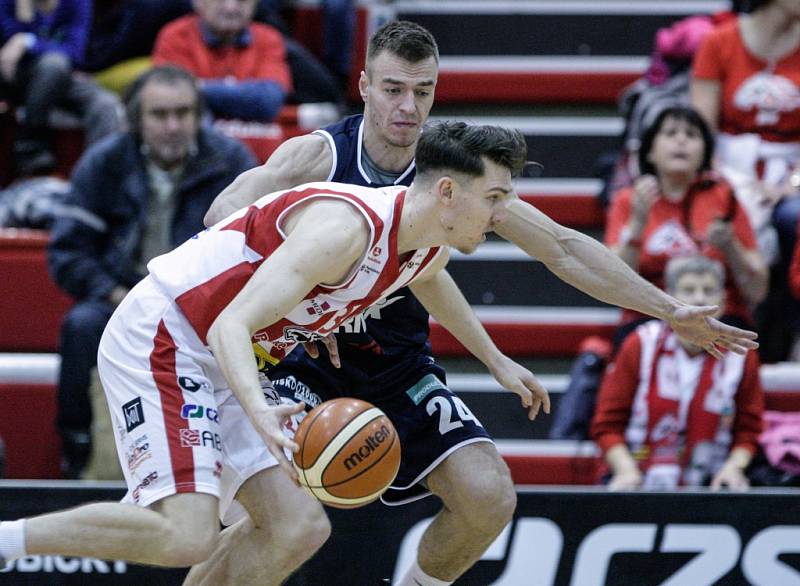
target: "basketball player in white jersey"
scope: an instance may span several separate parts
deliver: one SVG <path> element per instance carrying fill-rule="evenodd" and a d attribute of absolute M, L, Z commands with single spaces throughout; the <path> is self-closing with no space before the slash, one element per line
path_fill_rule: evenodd
<path fill-rule="evenodd" d="M 100 343 L 98 366 L 116 430 L 117 448 L 129 490 L 122 503 L 97 503 L 0 525 L 0 562 L 28 555 L 84 556 L 174 567 L 198 564 L 217 551 L 220 500 L 244 479 L 249 480 L 236 496 L 248 511 L 248 521 L 272 537 L 269 549 L 279 551 L 265 564 L 263 542 L 244 539 L 224 553 L 229 559 L 225 575 L 205 575 L 208 584 L 279 584 L 323 543 L 330 531 L 320 504 L 296 485 L 296 475 L 284 451 L 298 448 L 282 429 L 286 418 L 303 410 L 303 405 L 278 405 L 264 393 L 253 352 L 254 343 L 265 361 L 275 364 L 299 342 L 318 339 L 400 287 L 410 284 L 427 309 L 488 367 L 504 387 L 516 391 L 533 414 L 549 404 L 547 394 L 530 372 L 498 352 L 444 268 L 448 246 L 471 253 L 505 216 L 506 202 L 513 192 L 511 178 L 524 166 L 527 148 L 521 133 L 491 126 L 471 127 L 461 123 L 442 123 L 430 128 L 416 146 L 417 177 L 410 187 L 369 188 L 333 183 L 314 183 L 267 195 L 148 264 L 149 275 L 129 293 L 114 313 Z M 273 461 L 253 474 L 252 462 L 263 463 L 267 453 Z"/>
<path fill-rule="evenodd" d="M 206 217 L 206 223 L 214 222 L 268 192 L 326 178 L 371 185 L 403 183 L 413 175 L 415 145 L 433 104 L 438 72 L 438 51 L 432 35 L 417 23 L 395 21 L 382 26 L 370 40 L 365 67 L 358 84 L 364 104 L 363 122 L 351 117 L 325 130 L 292 139 L 282 144 L 265 164 L 244 173 L 216 199 Z M 474 442 L 459 446 L 446 446 L 434 455 L 448 456 L 426 474 L 423 485 L 443 500 L 443 508 L 424 533 L 416 560 L 397 586 L 444 586 L 453 582 L 473 565 L 511 518 L 515 505 L 515 490 L 507 467 L 491 442 Z M 595 240 L 555 223 L 533 207 L 517 199 L 509 206 L 506 220 L 495 226 L 495 231 L 541 261 L 563 280 L 599 299 L 666 319 L 713 354 L 717 344 L 742 350 L 755 347 L 747 334 L 703 317 L 711 313 L 686 308 L 640 278 Z M 232 542 L 246 534 L 247 527 L 233 527 L 226 532 L 224 539 Z M 191 577 L 215 571 L 215 558 L 192 571 Z M 438 437 L 418 434 L 420 442 L 436 448 Z M 374 391 L 392 393 L 394 388 L 381 388 Z M 424 417 L 425 404 L 418 407 Z"/>

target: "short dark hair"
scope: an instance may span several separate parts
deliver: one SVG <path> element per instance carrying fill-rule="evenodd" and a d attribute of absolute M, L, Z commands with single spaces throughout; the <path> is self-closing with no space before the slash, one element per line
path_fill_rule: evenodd
<path fill-rule="evenodd" d="M 513 176 L 519 175 L 527 161 L 527 145 L 524 137 L 520 131 L 489 125 L 469 125 L 463 122 L 441 121 L 426 126 L 419 139 L 416 149 L 415 162 L 418 175 L 425 175 L 435 171 L 449 170 L 477 177 L 486 172 L 482 156 L 501 166 L 508 168 Z"/>
<path fill-rule="evenodd" d="M 654 166 L 648 159 L 656 136 L 659 132 L 665 121 L 669 118 L 686 121 L 689 125 L 700 131 L 704 145 L 704 153 L 699 172 L 710 170 L 714 149 L 714 137 L 708 125 L 701 115 L 691 107 L 678 105 L 664 109 L 642 135 L 640 147 L 638 153 L 639 174 L 657 174 Z"/>
<path fill-rule="evenodd" d="M 199 121 L 204 107 L 202 96 L 195 76 L 183 68 L 173 65 L 159 65 L 141 74 L 126 90 L 124 95 L 125 111 L 130 131 L 138 137 L 141 133 L 141 92 L 148 83 L 155 82 L 167 85 L 179 83 L 185 83 L 194 89 L 196 98 L 196 114 Z"/>
<path fill-rule="evenodd" d="M 438 64 L 439 59 L 438 46 L 432 34 L 425 28 L 414 22 L 400 20 L 389 22 L 380 27 L 371 37 L 368 45 L 366 58 L 367 64 L 380 53 L 386 51 L 410 63 L 416 63 L 433 56 Z"/>

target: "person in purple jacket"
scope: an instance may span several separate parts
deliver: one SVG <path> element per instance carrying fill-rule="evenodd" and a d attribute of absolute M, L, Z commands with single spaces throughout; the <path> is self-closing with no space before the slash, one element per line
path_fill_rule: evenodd
<path fill-rule="evenodd" d="M 88 78 L 73 75 L 73 71 L 82 67 L 92 13 L 91 0 L 0 0 L 0 36 L 2 43 L 0 50 L 0 94 L 18 106 L 24 107 L 24 115 L 18 115 L 20 126 L 14 146 L 16 172 L 23 175 L 37 174 L 52 170 L 56 162 L 51 152 L 47 127 L 50 112 L 55 107 L 61 107 L 82 117 L 87 136 L 87 143 L 91 143 L 123 127 L 119 101 L 114 95 L 104 91 Z"/>

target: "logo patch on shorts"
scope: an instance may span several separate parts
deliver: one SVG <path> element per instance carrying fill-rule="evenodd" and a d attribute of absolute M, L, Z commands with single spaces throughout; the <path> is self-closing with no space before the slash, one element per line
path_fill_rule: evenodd
<path fill-rule="evenodd" d="M 122 408 L 127 432 L 129 433 L 144 422 L 143 406 L 142 408 L 141 398 L 137 397 L 137 398 L 123 405 Z"/>
<path fill-rule="evenodd" d="M 202 418 L 205 416 L 209 420 L 215 423 L 219 423 L 219 414 L 216 409 L 194 404 L 183 404 L 181 412 L 181 417 L 184 419 L 189 419 Z"/>
<path fill-rule="evenodd" d="M 180 430 L 180 441 L 181 447 L 190 447 L 197 446 L 201 445 L 200 436 L 199 430 L 194 430 L 185 428 Z"/>
<path fill-rule="evenodd" d="M 416 405 L 420 405 L 427 396 L 432 392 L 438 390 L 446 390 L 447 388 L 434 374 L 427 374 L 414 385 L 406 391 L 406 393 Z"/>
<path fill-rule="evenodd" d="M 195 392 L 201 389 L 206 383 L 198 383 L 193 379 L 189 377 L 185 376 L 179 376 L 178 379 L 178 383 L 180 387 L 187 391 L 191 392 Z"/>

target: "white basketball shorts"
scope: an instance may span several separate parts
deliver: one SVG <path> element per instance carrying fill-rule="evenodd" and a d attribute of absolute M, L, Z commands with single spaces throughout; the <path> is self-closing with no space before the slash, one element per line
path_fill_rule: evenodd
<path fill-rule="evenodd" d="M 211 353 L 198 337 L 175 304 L 160 291 L 149 276 L 138 284 L 123 301 L 112 316 L 102 336 L 98 356 L 98 369 L 116 431 L 115 436 L 117 451 L 128 488 L 124 502 L 146 506 L 175 493 L 194 492 L 211 494 L 220 498 L 220 518 L 224 517 L 242 483 L 257 472 L 277 464 L 229 388 Z M 241 507 L 236 505 L 235 519 L 243 514 Z M 268 400 L 278 396 L 267 389 Z"/>

